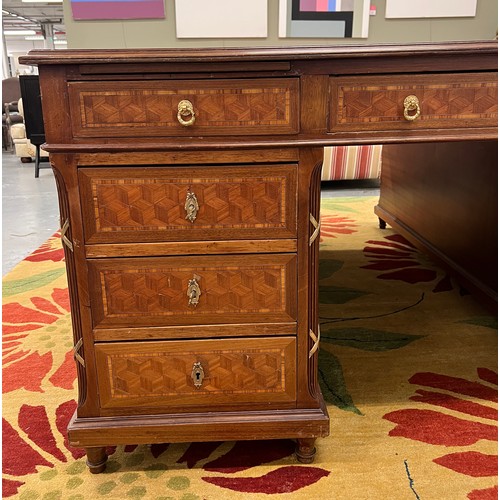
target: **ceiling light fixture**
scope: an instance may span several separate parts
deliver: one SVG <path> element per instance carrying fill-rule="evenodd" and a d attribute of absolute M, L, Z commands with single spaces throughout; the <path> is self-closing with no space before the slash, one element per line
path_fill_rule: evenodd
<path fill-rule="evenodd" d="M 34 30 L 7 30 L 2 33 L 7 36 L 21 36 L 32 35 L 36 35 L 36 31 Z"/>

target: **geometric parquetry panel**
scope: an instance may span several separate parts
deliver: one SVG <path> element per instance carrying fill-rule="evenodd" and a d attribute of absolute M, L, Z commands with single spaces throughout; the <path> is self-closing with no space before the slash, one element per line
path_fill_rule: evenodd
<path fill-rule="evenodd" d="M 284 266 L 255 267 L 248 265 L 236 269 L 232 266 L 204 267 L 177 269 L 168 267 L 131 270 L 101 271 L 102 286 L 105 297 L 104 311 L 106 316 L 114 317 L 121 316 L 127 317 L 139 315 L 151 316 L 156 315 L 194 315 L 199 316 L 204 313 L 268 312 L 284 310 Z M 195 274 L 202 293 L 196 308 L 189 304 L 187 294 L 188 284 Z"/>
<path fill-rule="evenodd" d="M 134 327 L 188 324 L 213 324 L 294 321 L 296 317 L 297 300 L 296 289 L 297 283 L 296 272 L 297 260 L 295 254 L 249 254 L 245 255 L 195 256 L 146 258 L 89 259 L 90 297 L 94 326 L 99 328 L 127 326 L 132 320 Z M 197 304 L 190 303 L 188 292 L 193 278 L 199 288 Z"/>
<path fill-rule="evenodd" d="M 90 243 L 176 241 L 295 238 L 296 232 L 297 164 L 233 165 L 223 166 L 158 166 L 145 168 L 135 167 L 84 168 L 79 169 L 80 189 L 84 195 L 85 202 L 83 206 L 86 241 Z M 196 199 L 194 217 L 189 217 L 186 201 Z"/>
<path fill-rule="evenodd" d="M 284 201 L 286 176 L 278 176 L 265 178 L 257 176 L 243 179 L 236 176 L 228 179 L 139 179 L 107 180 L 93 179 L 94 206 L 96 217 L 96 227 L 98 231 L 120 231 L 188 228 L 193 227 L 198 229 L 220 227 L 236 228 L 255 227 L 283 227 L 285 223 L 285 205 Z M 188 191 L 194 193 L 200 206 L 194 222 L 187 220 L 184 207 Z"/>
<path fill-rule="evenodd" d="M 272 337 L 205 340 L 142 342 L 97 343 L 95 347 L 96 353 L 100 403 L 102 407 L 146 406 L 154 409 L 169 406 L 234 405 L 241 402 L 272 401 L 291 402 L 296 400 L 296 338 L 276 336 Z"/>
<path fill-rule="evenodd" d="M 420 117 L 407 125 L 416 128 L 439 128 L 446 124 L 455 124 L 459 127 L 472 126 L 477 127 L 497 120 L 498 108 L 497 81 L 472 82 L 466 76 L 456 75 L 456 81 L 448 76 L 446 81 L 440 75 L 433 77 L 434 81 L 421 76 L 416 78 L 413 83 L 409 77 L 394 77 L 395 83 L 379 84 L 367 79 L 365 84 L 362 77 L 356 81 L 340 81 L 334 87 L 337 93 L 334 112 L 332 118 L 332 128 L 359 124 L 374 129 L 382 125 L 390 127 L 406 121 L 403 116 L 403 101 L 409 94 L 418 96 L 421 111 Z"/>
<path fill-rule="evenodd" d="M 132 396 L 166 396 L 179 394 L 207 392 L 215 393 L 280 392 L 284 390 L 284 373 L 285 367 L 283 350 L 256 350 L 241 352 L 227 350 L 216 353 L 169 353 L 159 352 L 152 355 L 129 354 L 123 355 L 109 355 L 108 360 L 108 368 L 110 372 L 112 384 L 111 391 L 114 398 L 126 398 Z M 204 377 L 200 388 L 196 388 L 191 377 L 192 368 L 195 362 L 200 362 L 204 370 Z"/>
<path fill-rule="evenodd" d="M 145 82 L 113 82 L 112 86 L 101 82 L 71 82 L 69 87 L 71 110 L 75 135 L 93 136 L 120 135 L 184 136 L 194 134 L 210 135 L 262 134 L 267 132 L 282 133 L 293 133 L 298 131 L 298 81 L 294 79 L 267 79 L 239 80 L 192 81 L 186 82 L 167 81 Z M 192 103 L 196 117 L 194 124 L 189 127 L 182 126 L 177 119 L 178 105 L 181 100 L 188 100 Z"/>

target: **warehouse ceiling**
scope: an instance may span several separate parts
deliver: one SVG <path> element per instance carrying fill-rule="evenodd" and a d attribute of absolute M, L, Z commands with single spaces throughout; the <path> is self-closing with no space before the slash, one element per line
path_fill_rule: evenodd
<path fill-rule="evenodd" d="M 27 30 L 33 30 L 38 34 L 42 34 L 44 30 L 44 23 L 49 23 L 53 25 L 54 32 L 64 38 L 65 31 L 62 0 L 60 3 L 38 2 L 25 2 L 21 0 L 3 0 L 2 5 L 2 17 L 3 31 L 6 36 L 16 36 L 5 34 L 12 31 Z"/>

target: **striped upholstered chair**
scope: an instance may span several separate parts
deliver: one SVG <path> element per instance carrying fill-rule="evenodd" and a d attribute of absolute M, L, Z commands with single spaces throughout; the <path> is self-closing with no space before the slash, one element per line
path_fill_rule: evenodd
<path fill-rule="evenodd" d="M 350 146 L 328 147 L 324 148 L 324 158 L 321 181 L 364 179 L 378 179 L 380 176 L 382 145 L 364 145 L 362 146 Z"/>

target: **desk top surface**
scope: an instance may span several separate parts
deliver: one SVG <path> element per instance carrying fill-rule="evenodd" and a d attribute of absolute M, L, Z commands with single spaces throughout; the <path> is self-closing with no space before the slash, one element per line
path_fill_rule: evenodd
<path fill-rule="evenodd" d="M 493 55 L 498 53 L 498 41 L 488 41 L 398 44 L 306 46 L 279 47 L 216 48 L 172 49 L 81 49 L 53 50 L 37 49 L 30 51 L 28 55 L 20 57 L 20 63 L 25 64 L 41 65 L 48 64 L 103 64 L 111 62 L 133 63 L 184 62 L 205 62 L 249 60 L 254 61 L 309 60 L 363 58 L 419 56 L 462 55 L 473 54 Z"/>

